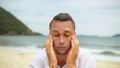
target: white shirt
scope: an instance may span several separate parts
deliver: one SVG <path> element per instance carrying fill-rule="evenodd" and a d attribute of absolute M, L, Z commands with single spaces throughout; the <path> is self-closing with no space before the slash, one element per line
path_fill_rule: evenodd
<path fill-rule="evenodd" d="M 76 63 L 76 67 L 79 68 L 96 68 L 96 64 L 95 59 L 91 54 L 80 48 L 79 51 L 78 58 L 77 56 Z M 49 66 L 48 59 L 44 48 L 42 51 L 41 49 L 41 52 L 36 56 L 35 56 L 30 64 L 30 68 L 49 68 Z M 66 64 L 61 68 L 68 68 Z M 60 68 L 57 64 L 56 68 Z"/>

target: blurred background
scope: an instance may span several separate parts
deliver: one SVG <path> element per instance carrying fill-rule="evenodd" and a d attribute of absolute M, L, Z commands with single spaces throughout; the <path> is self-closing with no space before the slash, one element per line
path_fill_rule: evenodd
<path fill-rule="evenodd" d="M 91 53 L 95 56 L 95 58 L 99 60 L 119 62 L 120 64 L 120 0 L 0 0 L 0 49 L 11 49 L 15 50 L 34 51 L 38 51 L 43 48 L 44 48 L 44 43 L 48 36 L 49 30 L 49 24 L 52 19 L 56 14 L 61 13 L 68 13 L 71 15 L 75 22 L 76 26 L 76 31 L 78 40 L 81 42 L 80 47 Z"/>

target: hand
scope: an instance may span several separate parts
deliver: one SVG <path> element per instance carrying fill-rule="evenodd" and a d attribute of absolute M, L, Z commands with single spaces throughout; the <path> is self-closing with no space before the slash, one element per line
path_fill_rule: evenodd
<path fill-rule="evenodd" d="M 72 37 L 71 43 L 72 45 L 67 57 L 66 63 L 68 66 L 68 68 L 76 68 L 76 62 L 75 64 L 76 60 L 77 56 L 78 56 L 79 48 L 79 41 L 75 38 L 77 37 L 73 36 Z"/>
<path fill-rule="evenodd" d="M 49 63 L 49 67 L 51 68 L 55 68 L 57 64 L 57 61 L 56 56 L 53 49 L 53 40 L 51 36 L 51 34 L 48 39 L 47 39 L 45 43 L 46 47 L 46 52 L 48 59 Z"/>

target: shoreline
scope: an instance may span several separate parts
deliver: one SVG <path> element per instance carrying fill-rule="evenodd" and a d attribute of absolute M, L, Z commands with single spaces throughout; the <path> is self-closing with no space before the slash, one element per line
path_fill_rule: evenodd
<path fill-rule="evenodd" d="M 92 49 L 84 48 L 80 48 L 92 54 L 96 59 L 97 60 L 107 61 L 114 62 L 120 62 L 120 56 L 116 56 L 112 55 L 114 56 L 110 55 L 97 54 L 97 52 L 101 52 L 101 50 L 99 49 Z M 10 50 L 19 51 L 30 52 L 39 53 L 41 49 L 42 50 L 44 48 L 38 48 L 33 46 L 29 47 L 10 47 L 12 46 L 8 47 L 4 47 L 0 46 L 0 51 L 2 49 L 6 50 Z"/>
<path fill-rule="evenodd" d="M 0 68 L 29 68 L 29 64 L 32 59 L 37 53 L 37 52 L 33 51 L 35 52 L 29 51 L 23 51 L 19 50 L 7 49 L 1 49 L 0 47 Z M 120 68 L 120 62 L 111 61 L 99 60 L 97 58 L 96 62 L 97 68 Z"/>

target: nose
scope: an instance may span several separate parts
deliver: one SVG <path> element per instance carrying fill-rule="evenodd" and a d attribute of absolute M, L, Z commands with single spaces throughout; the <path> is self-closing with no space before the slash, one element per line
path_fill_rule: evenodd
<path fill-rule="evenodd" d="M 60 36 L 59 42 L 60 44 L 64 44 L 65 40 L 66 39 L 62 36 Z"/>

